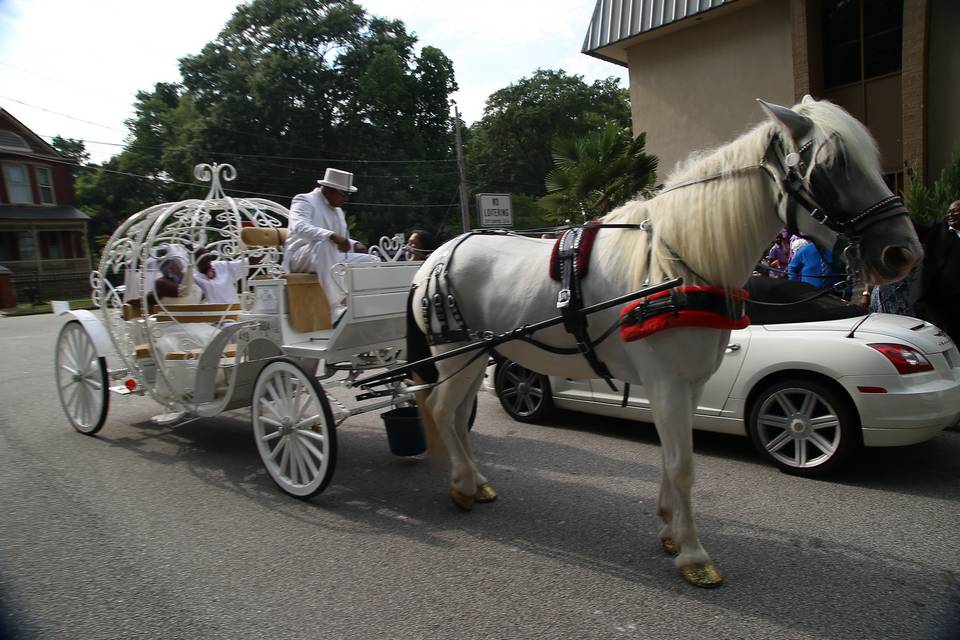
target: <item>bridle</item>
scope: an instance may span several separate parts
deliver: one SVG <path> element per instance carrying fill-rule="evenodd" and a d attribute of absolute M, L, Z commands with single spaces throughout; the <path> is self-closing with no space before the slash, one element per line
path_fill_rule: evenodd
<path fill-rule="evenodd" d="M 762 170 L 778 188 L 778 204 L 785 209 L 784 221 L 790 234 L 802 236 L 797 225 L 798 210 L 802 208 L 808 212 L 811 218 L 837 234 L 837 240 L 831 252 L 835 255 L 841 254 L 847 266 L 848 277 L 861 271 L 861 235 L 864 230 L 881 221 L 908 213 L 901 198 L 895 195 L 888 196 L 858 211 L 849 211 L 830 206 L 828 198 L 815 186 L 817 169 L 813 162 L 817 152 L 828 142 L 828 138 L 815 145 L 812 126 L 805 137 L 797 142 L 797 150 L 788 152 L 780 131 L 773 134 L 759 163 L 729 171 L 696 178 L 672 185 L 660 191 L 659 195 L 690 186 Z"/>

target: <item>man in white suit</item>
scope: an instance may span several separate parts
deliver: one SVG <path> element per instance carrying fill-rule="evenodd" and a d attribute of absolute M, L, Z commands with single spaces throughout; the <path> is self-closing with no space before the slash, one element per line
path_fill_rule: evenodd
<path fill-rule="evenodd" d="M 289 272 L 315 272 L 329 301 L 332 317 L 336 320 L 343 309 L 341 302 L 343 295 L 332 276 L 331 267 L 338 263 L 371 261 L 376 262 L 377 258 L 368 254 L 366 245 L 351 239 L 342 207 L 358 189 L 352 185 L 353 173 L 327 168 L 323 179 L 317 181 L 319 186 L 309 193 L 298 194 L 292 200 L 288 225 L 289 230 L 284 249 L 283 268 Z"/>

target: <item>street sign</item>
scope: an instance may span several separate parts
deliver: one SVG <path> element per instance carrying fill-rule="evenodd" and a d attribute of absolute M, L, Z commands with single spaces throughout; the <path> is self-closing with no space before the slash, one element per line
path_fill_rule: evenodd
<path fill-rule="evenodd" d="M 480 225 L 484 227 L 513 227 L 511 194 L 477 194 L 477 209 L 479 213 Z"/>

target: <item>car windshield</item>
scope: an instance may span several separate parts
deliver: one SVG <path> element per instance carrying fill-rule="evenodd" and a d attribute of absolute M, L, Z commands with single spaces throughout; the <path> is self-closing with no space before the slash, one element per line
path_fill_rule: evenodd
<path fill-rule="evenodd" d="M 855 305 L 851 305 L 840 297 L 832 294 L 821 295 L 811 299 L 817 292 L 816 288 L 804 282 L 762 277 L 751 277 L 746 286 L 749 295 L 749 299 L 746 306 L 752 324 L 763 325 L 831 320 L 863 316 L 870 312 L 866 309 Z M 775 306 L 758 304 L 756 302 L 781 303 Z"/>

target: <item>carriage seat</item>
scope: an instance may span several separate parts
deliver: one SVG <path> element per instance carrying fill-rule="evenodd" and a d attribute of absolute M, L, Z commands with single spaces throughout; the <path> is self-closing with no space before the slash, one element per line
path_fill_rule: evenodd
<path fill-rule="evenodd" d="M 286 306 L 291 327 L 296 331 L 303 333 L 331 329 L 333 325 L 329 303 L 322 287 L 315 273 L 291 273 L 282 276 L 286 282 Z M 246 245 L 264 247 L 282 247 L 287 237 L 287 229 L 281 228 L 248 227 L 241 229 L 241 239 Z"/>
<path fill-rule="evenodd" d="M 193 323 L 216 322 L 223 320 L 236 321 L 241 307 L 237 304 L 213 303 L 199 303 L 197 304 L 168 304 L 161 306 L 157 304 L 150 304 L 146 312 L 157 322 L 164 322 L 175 321 L 183 323 Z M 135 320 L 142 317 L 142 303 L 138 300 L 125 303 L 122 310 L 124 320 Z"/>

